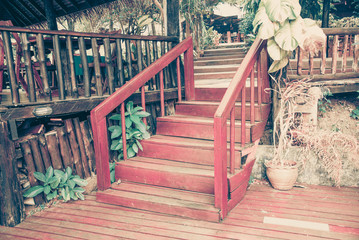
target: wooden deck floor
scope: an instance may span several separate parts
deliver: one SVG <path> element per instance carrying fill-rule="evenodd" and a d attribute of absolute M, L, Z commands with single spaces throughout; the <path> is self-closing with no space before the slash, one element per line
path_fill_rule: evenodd
<path fill-rule="evenodd" d="M 264 184 L 252 184 L 243 201 L 231 211 L 227 218 L 221 223 L 214 223 L 185 219 L 99 203 L 96 202 L 94 196 L 87 196 L 87 200 L 60 204 L 29 217 L 22 223 L 13 228 L 0 227 L 0 239 L 135 239 L 243 239 L 359 239 L 359 188 L 336 188 L 304 185 L 306 188 L 296 188 L 287 192 L 277 191 Z"/>

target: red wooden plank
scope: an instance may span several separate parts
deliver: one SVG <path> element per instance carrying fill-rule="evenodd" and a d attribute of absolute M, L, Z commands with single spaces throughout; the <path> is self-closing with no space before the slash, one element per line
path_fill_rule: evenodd
<path fill-rule="evenodd" d="M 235 171 L 235 164 L 236 166 L 235 159 L 236 161 L 235 154 L 235 107 L 234 105 L 230 113 L 230 172 L 232 175 Z"/>
<path fill-rule="evenodd" d="M 177 74 L 177 80 L 178 96 L 178 102 L 181 102 L 182 100 L 182 96 L 181 89 L 182 91 L 181 76 L 180 62 L 180 58 L 179 56 L 176 60 Z"/>
<path fill-rule="evenodd" d="M 59 240 L 64 239 L 73 240 L 78 238 L 67 237 L 62 235 L 52 234 L 47 233 L 37 230 L 31 230 L 23 229 L 19 227 L 21 225 L 16 225 L 18 226 L 13 228 L 7 227 L 0 227 L 0 234 L 1 232 L 0 238 L 1 240 L 2 234 L 7 234 L 17 236 L 13 239 L 17 239 L 17 237 L 26 237 L 24 238 L 31 239 L 57 239 Z"/>
<path fill-rule="evenodd" d="M 250 177 L 254 163 L 255 163 L 255 159 L 245 164 L 240 172 L 233 176 L 229 178 L 229 186 L 230 192 L 232 192 L 237 188 L 246 182 L 247 184 Z"/>
<path fill-rule="evenodd" d="M 195 99 L 194 76 L 194 71 L 193 52 L 193 45 L 191 45 L 184 53 L 184 57 L 185 83 L 185 94 L 186 100 L 193 100 Z M 189 40 L 192 42 L 192 39 Z"/>
<path fill-rule="evenodd" d="M 110 190 L 106 190 L 105 192 L 97 192 L 97 201 L 129 207 L 174 215 L 215 222 L 219 222 L 219 215 L 218 211 L 212 207 L 208 207 L 203 205 L 198 204 L 194 205 L 190 202 L 181 201 L 175 200 L 175 201 L 168 198 L 159 197 L 155 196 L 151 196 L 126 192 Z"/>
<path fill-rule="evenodd" d="M 195 88 L 196 97 L 195 100 L 202 101 L 221 101 L 223 97 L 225 92 L 226 92 L 227 88 L 202 88 L 196 87 L 198 88 Z M 249 101 L 250 99 L 250 88 L 246 87 L 246 94 L 247 98 L 246 101 Z M 241 95 L 238 95 L 237 99 L 236 100 L 237 102 L 241 100 Z M 257 93 L 255 96 L 255 100 L 257 100 Z"/>
<path fill-rule="evenodd" d="M 251 71 L 250 80 L 250 112 L 250 120 L 251 124 L 254 124 L 255 118 L 255 110 L 254 112 L 255 105 L 255 101 L 254 97 L 255 93 L 254 84 L 254 65 Z"/>
<path fill-rule="evenodd" d="M 246 113 L 245 109 L 246 110 L 243 106 L 243 108 L 241 108 L 241 138 L 242 148 L 245 145 L 246 141 L 245 142 L 246 138 L 246 126 L 245 117 Z M 245 104 L 245 92 L 247 92 L 243 89 L 241 90 L 242 96 L 242 106 L 246 105 Z"/>
<path fill-rule="evenodd" d="M 121 112 L 121 120 L 122 134 L 123 150 L 123 156 L 124 160 L 127 160 L 128 157 L 127 152 L 127 147 L 126 132 L 125 115 L 125 103 L 123 102 L 122 101 L 120 110 Z"/>
<path fill-rule="evenodd" d="M 257 102 L 259 106 L 260 105 L 262 104 L 262 76 L 263 74 L 267 74 L 266 72 L 262 72 L 261 65 L 261 53 L 258 57 L 257 62 L 257 94 L 258 98 Z"/>
<path fill-rule="evenodd" d="M 141 89 L 141 104 L 144 112 L 145 110 L 146 112 L 146 108 L 145 95 L 145 86 L 142 86 Z M 147 119 L 145 118 L 143 118 L 143 121 L 146 126 L 147 126 Z"/>
<path fill-rule="evenodd" d="M 355 228 L 339 226 L 330 225 L 329 228 L 330 226 L 330 231 L 334 232 L 345 233 L 350 234 L 359 235 L 359 228 Z"/>
<path fill-rule="evenodd" d="M 228 186 L 227 179 L 227 163 L 226 159 L 227 145 L 227 121 L 221 118 L 215 117 L 214 120 L 214 169 L 215 177 L 214 181 L 215 191 L 215 206 L 221 210 L 221 219 L 225 218 L 228 212 L 227 207 Z"/>
<path fill-rule="evenodd" d="M 164 98 L 164 89 L 163 74 L 163 70 L 161 70 L 160 73 L 160 97 L 161 113 L 162 118 L 165 114 Z"/>
<path fill-rule="evenodd" d="M 97 118 L 96 120 L 94 116 L 95 115 L 91 115 L 92 128 L 96 160 L 97 176 L 97 182 L 99 190 L 104 190 L 110 187 L 111 183 L 110 179 L 109 164 L 109 152 L 107 132 L 106 122 L 106 118 L 104 118 L 100 121 L 96 123 Z"/>
<path fill-rule="evenodd" d="M 178 168 L 169 166 L 157 166 L 157 170 L 154 164 L 143 164 L 136 162 L 133 166 L 126 164 L 120 164 L 116 166 L 116 179 L 126 180 L 129 181 L 167 187 L 171 188 L 175 188 L 192 191 L 200 192 L 212 194 L 214 191 L 213 180 L 213 176 L 203 176 L 192 173 L 193 174 L 187 173 L 186 169 L 182 168 Z"/>

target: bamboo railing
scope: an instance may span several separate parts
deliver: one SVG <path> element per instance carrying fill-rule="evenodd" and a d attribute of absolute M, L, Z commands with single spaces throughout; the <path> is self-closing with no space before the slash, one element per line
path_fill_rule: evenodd
<path fill-rule="evenodd" d="M 314 76 L 312 80 L 336 80 L 356 77 L 357 79 L 359 76 L 358 60 L 359 56 L 359 44 L 354 44 L 359 42 L 359 28 L 324 28 L 323 30 L 327 37 L 326 43 L 317 56 L 313 56 L 312 54 L 305 52 L 298 47 L 296 53 L 296 58 L 291 60 L 290 66 L 288 70 L 289 77 L 292 79 L 299 75 L 300 76 Z"/>
<path fill-rule="evenodd" d="M 88 33 L 64 31 L 38 30 L 16 27 L 0 26 L 0 101 L 2 96 L 10 95 L 9 100 L 13 105 L 30 102 L 51 102 L 57 100 L 67 100 L 97 96 L 109 95 L 115 92 L 115 89 L 123 85 L 137 74 L 171 49 L 173 45 L 178 43 L 178 38 L 161 36 L 135 36 L 116 34 Z M 175 65 L 165 68 L 164 79 L 165 88 L 177 87 L 177 83 L 170 78 L 175 75 Z M 160 90 L 158 76 L 147 83 L 146 91 Z"/>

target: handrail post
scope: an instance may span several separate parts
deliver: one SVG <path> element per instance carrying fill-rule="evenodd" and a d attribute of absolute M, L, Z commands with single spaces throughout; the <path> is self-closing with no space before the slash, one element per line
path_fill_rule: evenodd
<path fill-rule="evenodd" d="M 194 100 L 195 98 L 194 78 L 194 70 L 193 51 L 193 41 L 191 45 L 191 46 L 188 50 L 184 52 L 184 59 L 185 79 L 185 97 L 187 101 Z"/>
<path fill-rule="evenodd" d="M 221 210 L 221 218 L 223 219 L 227 214 L 228 210 L 227 206 L 228 202 L 228 194 L 227 171 L 227 126 L 226 119 L 215 117 L 214 120 L 214 182 L 215 202 L 215 206 Z"/>
<path fill-rule="evenodd" d="M 109 154 L 108 137 L 106 117 L 104 117 L 97 119 L 96 113 L 91 113 L 91 120 L 92 124 L 91 124 L 93 132 L 93 136 L 95 152 L 96 161 L 97 177 L 97 181 L 98 189 L 101 191 L 108 189 L 111 185 L 110 175 L 109 162 Z"/>

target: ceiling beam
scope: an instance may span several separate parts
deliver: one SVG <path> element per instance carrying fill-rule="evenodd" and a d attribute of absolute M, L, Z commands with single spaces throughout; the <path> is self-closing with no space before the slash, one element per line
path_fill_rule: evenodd
<path fill-rule="evenodd" d="M 27 11 L 31 14 L 32 18 L 36 19 L 39 23 L 40 22 L 42 21 L 38 18 L 36 13 L 34 13 L 34 12 L 30 7 L 26 5 L 27 4 L 22 1 L 24 0 L 19 0 L 18 2 L 22 7 L 26 9 L 26 11 Z"/>
<path fill-rule="evenodd" d="M 62 1 L 55 0 L 55 2 L 62 10 L 65 14 L 65 15 L 68 14 L 68 10 L 67 12 L 66 7 L 62 2 Z"/>
<path fill-rule="evenodd" d="M 35 9 L 42 17 L 46 19 L 46 15 L 43 9 L 34 1 L 27 1 L 27 3 Z"/>
<path fill-rule="evenodd" d="M 18 7 L 14 5 L 10 2 L 12 1 L 4 1 L 3 4 L 6 5 L 7 5 L 8 10 L 12 12 L 13 19 L 19 20 L 24 23 L 25 26 L 30 25 L 31 25 L 31 20 L 30 20 L 25 16 L 23 15 L 22 11 L 17 8 Z"/>

